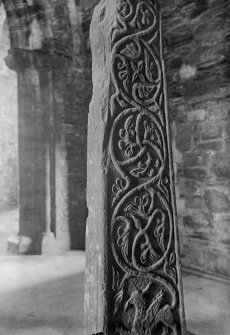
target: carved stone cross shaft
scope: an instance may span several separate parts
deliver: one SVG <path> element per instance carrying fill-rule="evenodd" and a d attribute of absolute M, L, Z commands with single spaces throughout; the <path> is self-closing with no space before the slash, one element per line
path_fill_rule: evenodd
<path fill-rule="evenodd" d="M 91 27 L 91 38 L 93 61 L 93 95 L 90 107 L 88 133 L 88 175 L 87 198 L 89 213 L 87 224 L 87 239 L 85 305 L 85 335 L 102 332 L 106 335 L 185 335 L 185 329 L 183 299 L 181 281 L 173 170 L 162 47 L 161 20 L 157 0 L 102 0 L 95 10 Z"/>

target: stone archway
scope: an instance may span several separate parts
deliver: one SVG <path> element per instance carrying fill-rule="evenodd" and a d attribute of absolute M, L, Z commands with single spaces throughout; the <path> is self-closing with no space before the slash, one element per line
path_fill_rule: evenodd
<path fill-rule="evenodd" d="M 28 237 L 32 243 L 26 251 L 30 253 L 38 253 L 62 251 L 72 248 L 83 249 L 84 245 L 86 210 L 85 196 L 86 170 L 86 132 L 87 108 L 84 100 L 80 98 L 85 85 L 78 85 L 83 79 L 85 74 L 83 69 L 84 55 L 81 40 L 82 9 L 72 1 L 68 2 L 62 1 L 16 1 L 3 1 L 10 32 L 11 48 L 6 59 L 7 65 L 17 72 L 18 78 L 19 126 L 19 172 L 20 194 L 20 222 L 18 246 L 20 252 L 23 241 L 23 236 Z"/>

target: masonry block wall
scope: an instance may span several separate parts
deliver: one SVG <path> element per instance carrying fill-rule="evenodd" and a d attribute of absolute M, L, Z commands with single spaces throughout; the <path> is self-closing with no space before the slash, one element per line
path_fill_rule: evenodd
<path fill-rule="evenodd" d="M 188 267 L 221 275 L 230 275 L 230 59 L 230 4 L 228 0 L 214 0 L 190 1 L 178 0 L 172 1 L 162 0 L 164 41 L 165 49 L 166 70 L 168 81 L 168 92 L 173 140 L 173 149 L 177 183 L 177 199 L 182 259 L 182 263 Z"/>

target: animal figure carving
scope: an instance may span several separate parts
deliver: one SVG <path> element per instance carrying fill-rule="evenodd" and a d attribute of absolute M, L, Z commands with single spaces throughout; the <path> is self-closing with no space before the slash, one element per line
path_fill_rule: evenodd
<path fill-rule="evenodd" d="M 177 333 L 176 327 L 170 305 L 167 304 L 160 308 L 165 292 L 162 288 L 155 296 L 150 303 L 149 307 L 146 306 L 146 302 L 145 295 L 150 286 L 150 283 L 143 291 L 137 290 L 133 291 L 130 298 L 126 303 L 124 308 L 125 312 L 132 304 L 134 307 L 134 316 L 131 331 L 128 332 L 123 330 L 117 331 L 117 334 L 122 335 L 153 335 L 155 330 L 157 329 L 160 323 L 162 323 L 162 335 L 176 335 Z"/>

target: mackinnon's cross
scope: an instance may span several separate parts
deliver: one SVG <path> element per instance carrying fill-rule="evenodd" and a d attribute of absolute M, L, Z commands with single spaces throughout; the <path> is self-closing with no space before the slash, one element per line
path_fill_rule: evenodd
<path fill-rule="evenodd" d="M 154 0 L 102 0 L 95 9 L 91 26 L 91 38 L 93 61 L 93 95 L 90 107 L 88 134 L 88 175 L 87 198 L 89 213 L 87 225 L 87 241 L 85 303 L 85 335 L 101 332 L 108 335 L 185 335 L 184 309 L 181 281 L 173 169 L 167 103 L 165 76 L 162 47 L 161 20 L 158 2 Z"/>

